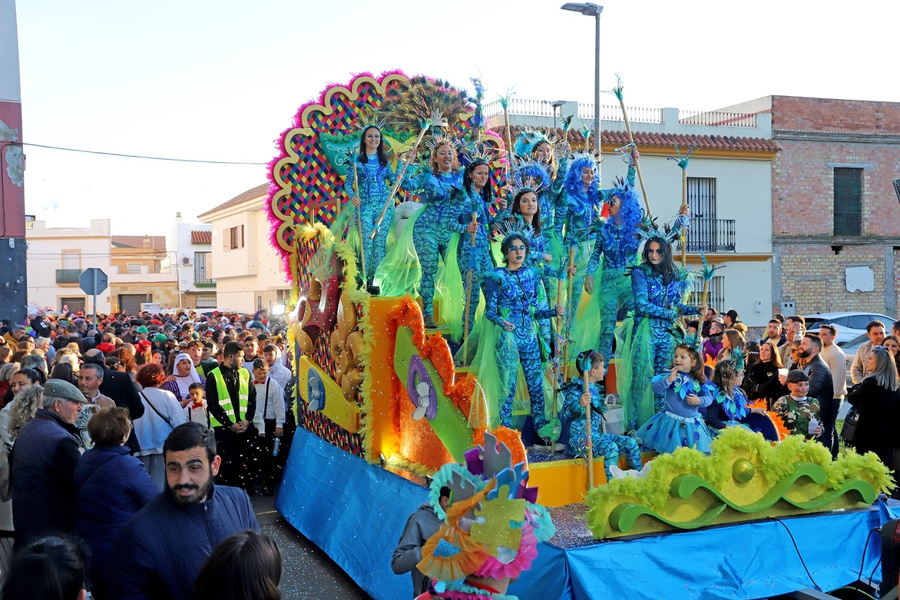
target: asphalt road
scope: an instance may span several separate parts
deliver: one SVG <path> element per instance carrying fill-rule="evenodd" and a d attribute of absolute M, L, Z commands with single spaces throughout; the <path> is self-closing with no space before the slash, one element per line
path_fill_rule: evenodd
<path fill-rule="evenodd" d="M 274 508 L 274 497 L 265 497 L 258 494 L 251 498 L 261 530 L 276 541 L 281 551 L 283 559 L 282 579 L 279 587 L 285 600 L 369 600 L 370 596 L 357 586 L 355 582 L 321 550 L 283 519 Z"/>

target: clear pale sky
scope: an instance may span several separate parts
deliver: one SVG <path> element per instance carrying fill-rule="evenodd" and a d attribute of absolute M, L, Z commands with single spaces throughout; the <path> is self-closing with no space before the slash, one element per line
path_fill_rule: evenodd
<path fill-rule="evenodd" d="M 228 0 L 160 0 L 150 3 L 115 0 L 21 0 L 17 3 L 24 141 L 64 147 L 164 157 L 265 163 L 275 155 L 274 139 L 289 126 L 298 105 L 318 95 L 328 82 L 346 83 L 353 73 L 401 68 L 409 75 L 423 73 L 470 89 L 469 77 L 482 77 L 488 102 L 511 86 L 518 98 L 593 102 L 594 19 L 559 10 L 562 0 L 459 0 L 451 3 L 428 0 L 257 0 L 251 3 Z M 601 88 L 611 89 L 617 72 L 623 77 L 626 105 L 711 109 L 772 94 L 900 101 L 900 89 L 896 82 L 900 2 L 893 0 L 845 2 L 796 0 L 716 1 L 611 0 L 605 3 L 601 23 Z M 86 224 L 90 218 L 112 218 L 113 234 L 164 234 L 179 210 L 187 221 L 265 180 L 264 166 L 219 166 L 107 157 L 26 147 L 26 212 L 58 224 Z"/>

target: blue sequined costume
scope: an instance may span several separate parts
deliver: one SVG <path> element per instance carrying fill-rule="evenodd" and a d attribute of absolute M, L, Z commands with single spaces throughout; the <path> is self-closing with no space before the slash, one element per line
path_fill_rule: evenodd
<path fill-rule="evenodd" d="M 751 429 L 743 422 L 750 413 L 749 401 L 741 388 L 736 386 L 733 389 L 733 394 L 730 398 L 719 386 L 712 385 L 713 391 L 713 400 L 707 411 L 706 424 L 716 435 L 720 429 L 737 426 Z"/>
<path fill-rule="evenodd" d="M 642 466 L 638 444 L 635 438 L 601 432 L 602 414 L 608 411 L 597 384 L 589 384 L 591 399 L 591 436 L 594 456 L 603 456 L 606 475 L 608 481 L 612 479 L 610 466 L 618 466 L 620 452 L 625 454 L 630 468 L 640 470 Z M 568 454 L 573 457 L 586 457 L 587 430 L 584 407 L 580 406 L 580 399 L 584 391 L 583 379 L 575 377 L 564 387 L 564 401 L 562 414 L 571 420 L 570 433 L 567 449 Z"/>
<path fill-rule="evenodd" d="M 652 380 L 653 393 L 664 397 L 665 410 L 656 414 L 643 424 L 636 434 L 642 441 L 644 449 L 664 453 L 672 452 L 679 447 L 692 447 L 707 453 L 713 437 L 698 409 L 710 406 L 713 400 L 711 384 L 706 383 L 702 384 L 684 373 L 680 373 L 674 382 L 668 383 L 669 372 L 665 372 L 655 376 Z M 693 394 L 700 398 L 701 404 L 697 406 L 687 405 L 686 397 Z"/>
<path fill-rule="evenodd" d="M 490 230 L 497 219 L 491 217 L 488 205 L 481 196 L 474 192 L 468 193 L 468 203 L 459 218 L 462 224 L 467 227 L 470 222 L 473 213 L 477 214 L 478 228 L 475 235 L 475 247 L 471 246 L 471 233 L 465 232 L 461 237 L 458 247 L 458 264 L 464 283 L 470 267 L 473 271 L 472 284 L 469 296 L 468 331 L 472 331 L 474 319 L 478 305 L 480 292 L 484 286 L 485 274 L 490 273 L 496 267 L 490 253 Z"/>
<path fill-rule="evenodd" d="M 485 317 L 501 329 L 495 350 L 497 363 L 500 368 L 500 376 L 506 383 L 507 394 L 499 411 L 500 423 L 510 428 L 512 422 L 512 408 L 516 390 L 518 366 L 522 368 L 528 391 L 535 431 L 537 431 L 546 424 L 541 356 L 535 320 L 547 319 L 556 315 L 555 310 L 538 308 L 538 289 L 539 281 L 533 270 L 524 267 L 512 272 L 505 268 L 498 268 L 491 272 Z M 507 331 L 504 327 L 504 320 L 515 325 L 514 331 Z"/>
<path fill-rule="evenodd" d="M 566 248 L 576 248 L 575 265 L 577 269 L 573 282 L 572 295 L 568 303 L 573 314 L 577 311 L 582 295 L 584 278 L 593 252 L 594 240 L 592 226 L 603 204 L 609 201 L 618 188 L 600 190 L 596 182 L 600 179 L 593 158 L 580 158 L 573 161 L 566 180 L 567 204 L 565 243 Z M 586 189 L 581 179 L 585 168 L 592 168 L 595 173 L 595 181 Z M 627 176 L 628 185 L 633 187 L 635 174 L 634 165 L 629 165 Z M 568 262 L 568 253 L 563 261 Z"/>
<path fill-rule="evenodd" d="M 403 186 L 420 190 L 419 200 L 426 206 L 417 217 L 413 231 L 413 241 L 422 271 L 420 290 L 423 303 L 423 317 L 427 320 L 433 319 L 433 302 L 435 290 L 435 277 L 437 272 L 439 259 L 446 253 L 452 234 L 464 232 L 466 225 L 460 222 L 460 217 L 467 208 L 467 200 L 462 184 L 462 174 L 457 172 L 435 174 L 428 172 L 412 178 L 409 183 L 404 181 Z"/>
<path fill-rule="evenodd" d="M 631 186 L 627 184 L 613 189 L 614 194 L 621 199 L 621 208 L 617 219 L 610 217 L 606 219 L 595 234 L 594 247 L 587 268 L 587 275 L 594 275 L 599 268 L 602 254 L 602 265 L 600 281 L 594 283 L 594 294 L 599 294 L 599 305 L 601 313 L 599 342 L 595 348 L 608 360 L 612 358 L 612 346 L 617 314 L 622 306 L 628 311 L 634 310 L 634 298 L 631 287 L 630 269 L 636 266 L 638 249 L 641 241 L 637 228 L 642 213 L 636 195 Z"/>
<path fill-rule="evenodd" d="M 384 258 L 386 240 L 392 223 L 393 211 L 388 210 L 373 240 L 371 234 L 376 225 L 377 220 L 386 202 L 395 179 L 395 174 L 390 165 L 381 166 L 376 155 L 367 155 L 365 164 L 358 158 L 355 164 L 357 178 L 358 196 L 361 202 L 359 209 L 362 240 L 368 283 L 372 281 L 376 268 Z M 353 189 L 354 179 L 352 167 L 344 183 L 344 189 L 350 198 L 356 195 Z"/>

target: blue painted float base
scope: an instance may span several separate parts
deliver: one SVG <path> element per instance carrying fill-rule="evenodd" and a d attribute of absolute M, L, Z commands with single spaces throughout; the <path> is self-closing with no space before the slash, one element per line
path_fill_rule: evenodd
<path fill-rule="evenodd" d="M 811 576 L 822 590 L 832 590 L 857 580 L 868 533 L 895 515 L 881 502 L 869 509 L 736 525 L 630 540 L 606 542 L 567 550 L 546 543 L 539 546 L 539 555 L 531 567 L 508 590 L 523 600 L 615 598 L 642 599 L 741 599 L 764 598 L 814 586 L 785 528 L 791 532 Z M 275 506 L 283 517 L 327 554 L 373 598 L 389 600 L 412 598 L 411 576 L 392 574 L 389 561 L 408 517 L 427 498 L 427 490 L 337 448 L 298 427 Z M 864 579 L 875 569 L 881 552 L 878 534 L 872 531 L 862 569 Z M 876 568 L 875 580 L 880 581 L 880 570 Z"/>

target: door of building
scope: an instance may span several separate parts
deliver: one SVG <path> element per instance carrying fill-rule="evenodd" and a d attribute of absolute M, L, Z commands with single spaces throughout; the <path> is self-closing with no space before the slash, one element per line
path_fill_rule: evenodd
<path fill-rule="evenodd" d="M 152 302 L 152 294 L 121 294 L 118 296 L 119 302 L 119 311 L 124 313 L 127 315 L 136 315 L 140 314 L 140 307 L 141 303 L 148 303 Z"/>

